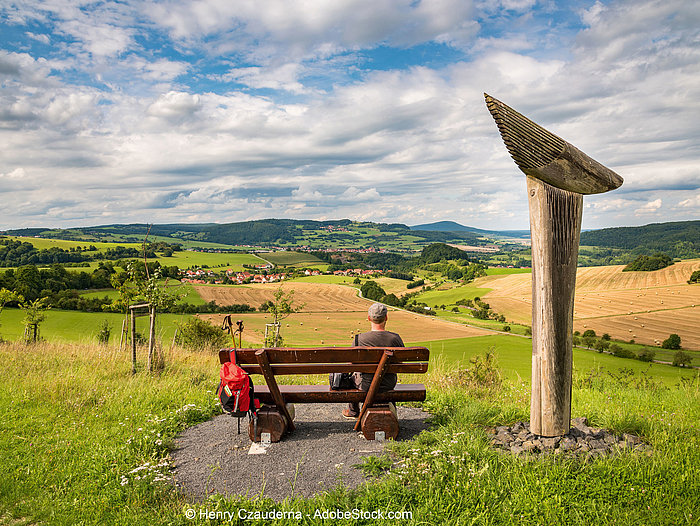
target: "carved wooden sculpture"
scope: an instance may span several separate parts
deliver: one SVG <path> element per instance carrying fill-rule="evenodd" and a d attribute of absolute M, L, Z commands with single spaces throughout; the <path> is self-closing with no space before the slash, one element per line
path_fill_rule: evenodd
<path fill-rule="evenodd" d="M 560 138 L 533 122 L 503 103 L 485 94 L 486 104 L 496 122 L 507 149 L 517 165 L 526 175 L 530 214 L 532 249 L 532 386 L 530 430 L 537 435 L 554 436 L 566 434 L 570 427 L 571 405 L 573 312 L 577 261 L 582 214 L 583 194 L 601 193 L 618 188 L 623 182 L 621 177 Z"/>

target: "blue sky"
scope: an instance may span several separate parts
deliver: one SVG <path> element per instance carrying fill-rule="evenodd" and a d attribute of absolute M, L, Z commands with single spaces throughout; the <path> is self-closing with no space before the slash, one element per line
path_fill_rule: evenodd
<path fill-rule="evenodd" d="M 40 1 L 0 3 L 0 229 L 35 226 L 63 227 L 126 222 L 225 222 L 274 217 L 322 219 L 344 218 L 413 224 L 449 220 L 483 228 L 520 229 L 529 227 L 524 178 L 508 155 L 483 101 L 483 91 L 499 98 L 622 175 L 626 183 L 617 191 L 585 198 L 584 229 L 700 218 L 700 6 L 694 1 L 586 1 L 478 0 L 266 1 Z"/>

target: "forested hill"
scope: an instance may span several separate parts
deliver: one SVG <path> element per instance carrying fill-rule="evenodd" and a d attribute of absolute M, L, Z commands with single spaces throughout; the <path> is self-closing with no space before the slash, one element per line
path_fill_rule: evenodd
<path fill-rule="evenodd" d="M 447 232 L 412 230 L 404 224 L 394 224 L 352 221 L 348 219 L 328 221 L 281 219 L 260 220 L 220 224 L 124 224 L 64 229 L 35 228 L 11 230 L 3 232 L 8 235 L 87 241 L 128 241 L 137 242 L 143 240 L 146 234 L 170 238 L 174 241 L 187 240 L 227 245 L 286 246 L 308 246 L 323 248 L 332 243 L 336 245 L 363 247 L 416 249 L 434 242 L 450 242 L 473 245 L 484 244 L 480 236 L 472 232 Z"/>
<path fill-rule="evenodd" d="M 661 252 L 675 258 L 691 258 L 700 257 L 700 221 L 685 221 L 680 222 L 656 223 L 638 227 L 618 227 L 582 232 L 580 241 L 581 245 L 626 249 L 636 254 L 652 254 Z"/>

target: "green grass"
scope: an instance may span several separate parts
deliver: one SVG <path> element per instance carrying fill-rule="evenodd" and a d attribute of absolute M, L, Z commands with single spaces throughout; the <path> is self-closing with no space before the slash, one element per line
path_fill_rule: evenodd
<path fill-rule="evenodd" d="M 296 267 L 315 267 L 318 265 L 328 266 L 327 263 L 308 253 L 292 251 L 279 251 L 277 252 L 263 253 L 259 255 L 265 259 L 276 265 Z"/>
<path fill-rule="evenodd" d="M 505 376 L 511 379 L 521 379 L 529 383 L 531 372 L 531 363 L 532 343 L 530 339 L 516 336 L 495 335 L 428 342 L 411 342 L 416 345 L 424 345 L 431 350 L 431 360 L 444 361 L 449 364 L 468 365 L 470 358 L 493 349 Z M 621 369 L 631 370 L 634 374 L 652 377 L 670 386 L 678 383 L 681 378 L 691 378 L 696 374 L 695 370 L 675 367 L 669 365 L 645 363 L 637 360 L 620 358 L 609 355 L 581 349 L 574 349 L 573 365 L 576 373 L 584 375 L 593 370 L 600 370 L 619 374 Z"/>
<path fill-rule="evenodd" d="M 40 325 L 40 334 L 43 339 L 50 341 L 93 342 L 104 320 L 109 323 L 111 330 L 111 339 L 118 341 L 124 315 L 117 313 L 90 313 L 51 309 L 46 312 L 46 320 Z M 24 316 L 24 311 L 17 309 L 5 308 L 0 315 L 0 336 L 5 339 L 13 341 L 22 339 L 24 331 L 22 320 Z M 185 321 L 190 315 L 170 314 L 157 314 L 157 329 L 159 337 L 165 344 L 169 344 L 173 338 L 177 322 Z M 148 317 L 137 318 L 137 330 L 145 336 L 148 332 Z"/>
<path fill-rule="evenodd" d="M 169 283 L 167 287 L 168 292 L 177 291 L 181 296 L 178 302 L 187 303 L 195 305 L 202 305 L 206 303 L 191 284 L 187 283 L 181 283 L 175 280 L 169 280 Z M 92 298 L 100 298 L 107 297 L 112 300 L 119 298 L 119 292 L 113 289 L 101 289 L 82 293 L 81 296 Z"/>
<path fill-rule="evenodd" d="M 81 241 L 64 240 L 58 239 L 48 239 L 31 237 L 11 236 L 7 236 L 8 238 L 30 243 L 37 249 L 60 248 L 66 250 L 80 246 L 86 248 L 92 244 L 99 250 L 103 250 L 107 248 L 114 248 L 117 246 L 129 247 L 141 249 L 141 243 L 115 242 Z"/>
<path fill-rule="evenodd" d="M 189 250 L 174 252 L 172 257 L 160 257 L 148 259 L 151 261 L 157 261 L 164 266 L 178 266 L 179 268 L 200 267 L 243 270 L 243 264 L 254 265 L 264 264 L 263 260 L 253 254 L 243 253 L 231 253 L 201 252 Z M 38 249 L 46 249 L 54 247 L 69 249 L 79 246 L 86 247 L 94 244 L 98 251 L 119 246 L 135 248 L 140 251 L 142 247 L 141 243 L 75 241 L 26 237 L 12 237 L 32 244 Z M 99 262 L 89 262 L 91 267 L 68 267 L 68 270 L 78 271 L 83 270 L 87 271 L 97 268 Z M 213 248 L 225 248 L 230 249 L 235 247 L 214 244 Z M 175 239 L 159 238 L 168 242 L 179 242 Z"/>
<path fill-rule="evenodd" d="M 386 476 L 350 492 L 341 487 L 311 499 L 296 498 L 277 503 L 258 497 L 227 498 L 215 495 L 200 502 L 170 487 L 168 453 L 179 431 L 206 420 L 217 413 L 213 393 L 218 365 L 215 355 L 179 350 L 166 358 L 166 369 L 157 374 L 130 374 L 129 358 L 113 348 L 72 344 L 48 344 L 35 347 L 0 345 L 0 487 L 0 516 L 5 524 L 72 524 L 222 524 L 218 521 L 188 521 L 184 511 L 239 511 L 300 511 L 301 521 L 253 521 L 249 524 L 470 524 L 485 525 L 592 524 L 598 525 L 696 524 L 700 511 L 700 383 L 662 389 L 657 386 L 637 388 L 618 378 L 602 377 L 574 382 L 572 416 L 587 416 L 592 426 L 639 434 L 653 449 L 651 456 L 625 451 L 614 457 L 590 460 L 516 457 L 492 450 L 484 428 L 528 419 L 528 390 L 522 383 L 509 381 L 495 387 L 462 385 L 449 379 L 450 365 L 442 362 L 427 378 L 428 398 L 424 405 L 433 415 L 430 428 L 411 441 L 390 444 L 394 456 L 367 462 L 366 471 Z M 410 511 L 410 520 L 324 521 L 312 518 L 316 510 Z"/>
<path fill-rule="evenodd" d="M 174 252 L 172 257 L 161 257 L 150 259 L 148 261 L 157 261 L 164 266 L 177 266 L 182 269 L 193 267 L 200 267 L 223 270 L 230 269 L 242 272 L 244 264 L 251 265 L 260 265 L 266 263 L 261 259 L 255 255 L 244 253 L 214 253 L 185 250 L 184 251 Z"/>
<path fill-rule="evenodd" d="M 512 274 L 531 273 L 531 268 L 489 268 L 485 271 L 487 275 L 507 275 Z"/>
<path fill-rule="evenodd" d="M 434 307 L 440 305 L 453 305 L 456 300 L 463 299 L 473 299 L 476 297 L 482 297 L 492 289 L 475 287 L 472 283 L 466 285 L 458 286 L 448 290 L 432 290 L 419 294 L 416 298 L 417 301 L 426 303 L 428 305 Z"/>

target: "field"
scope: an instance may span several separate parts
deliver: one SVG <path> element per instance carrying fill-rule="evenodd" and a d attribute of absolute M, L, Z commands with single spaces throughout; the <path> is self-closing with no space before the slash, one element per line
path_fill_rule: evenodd
<path fill-rule="evenodd" d="M 355 333 L 369 330 L 365 312 L 372 302 L 359 297 L 355 288 L 328 283 L 286 282 L 282 285 L 285 291 L 294 290 L 294 304 L 305 304 L 302 312 L 293 315 L 283 321 L 282 334 L 292 345 L 346 345 Z M 455 338 L 487 334 L 487 331 L 399 310 L 391 310 L 389 317 L 389 329 L 401 334 L 405 341 Z M 244 286 L 194 286 L 204 300 L 225 304 L 245 303 L 256 307 L 268 300 L 272 300 L 274 292 L 279 287 L 276 283 Z M 271 323 L 270 315 L 260 314 L 237 314 L 236 318 L 244 320 L 246 328 L 245 339 L 254 343 L 263 342 L 265 323 Z M 219 323 L 221 315 L 202 316 L 215 324 Z"/>
<path fill-rule="evenodd" d="M 531 361 L 532 347 L 530 338 L 501 335 L 489 335 L 476 337 L 436 341 L 413 342 L 418 345 L 424 345 L 431 350 L 431 359 L 441 360 L 448 364 L 457 364 L 461 367 L 468 367 L 470 359 L 477 355 L 482 355 L 489 350 L 495 353 L 499 367 L 507 378 L 524 382 L 529 385 L 531 374 Z M 615 374 L 625 369 L 638 376 L 642 375 L 662 381 L 666 386 L 678 385 L 682 378 L 692 378 L 698 373 L 694 370 L 675 367 L 662 364 L 650 364 L 631 359 L 622 359 L 609 355 L 575 348 L 573 362 L 574 376 L 585 377 L 593 371 L 605 371 Z"/>
<path fill-rule="evenodd" d="M 587 329 L 593 329 L 599 334 L 607 332 L 615 339 L 628 340 L 633 339 L 637 342 L 652 345 L 667 338 L 670 333 L 676 333 L 681 336 L 684 347 L 700 350 L 700 286 L 685 283 L 692 272 L 700 268 L 700 260 L 687 260 L 655 272 L 622 272 L 623 266 L 589 267 L 578 269 L 574 318 L 574 328 L 582 332 Z M 474 286 L 494 289 L 483 297 L 494 310 L 517 322 L 529 324 L 531 313 L 531 274 L 517 274 L 502 276 L 490 276 L 476 280 Z"/>
<path fill-rule="evenodd" d="M 292 251 L 277 251 L 279 252 L 261 253 L 260 257 L 276 265 L 294 267 L 304 267 L 325 268 L 329 264 L 308 253 Z"/>
<path fill-rule="evenodd" d="M 448 285 L 444 285 L 440 288 L 428 291 L 421 294 L 416 298 L 418 301 L 423 302 L 430 306 L 434 307 L 440 305 L 450 305 L 461 299 L 473 299 L 476 297 L 482 297 L 492 289 L 476 285 L 479 281 L 478 279 L 476 282 L 461 286 L 452 287 Z"/>
<path fill-rule="evenodd" d="M 40 335 L 44 340 L 53 341 L 94 342 L 102 323 L 106 320 L 111 328 L 111 340 L 118 342 L 124 315 L 117 313 L 88 313 L 77 311 L 68 311 L 52 309 L 46 312 L 46 320 L 41 324 Z M 0 336 L 7 340 L 18 340 L 22 338 L 24 330 L 22 320 L 25 314 L 23 310 L 5 308 L 0 315 Z M 165 346 L 169 345 L 173 338 L 177 322 L 185 321 L 189 316 L 176 314 L 159 314 L 157 318 L 157 331 L 158 337 Z M 137 329 L 143 336 L 148 334 L 148 317 L 137 318 Z"/>
<path fill-rule="evenodd" d="M 230 268 L 234 270 L 243 270 L 243 264 L 254 265 L 264 264 L 263 260 L 252 254 L 244 253 L 224 253 L 185 250 L 174 253 L 172 257 L 160 257 L 152 258 L 148 261 L 157 261 L 164 266 L 177 266 L 181 268 L 198 267 L 221 268 Z M 115 242 L 101 242 L 75 241 L 25 237 L 11 237 L 18 240 L 31 243 L 38 249 L 46 249 L 54 247 L 60 248 L 65 250 L 79 246 L 84 247 L 94 245 L 98 251 L 119 246 L 135 248 L 140 251 L 142 247 L 141 243 Z M 69 270 L 87 270 L 87 267 L 69 267 Z M 97 262 L 89 262 L 91 268 L 97 268 Z M 177 240 L 170 239 L 169 242 L 177 242 Z"/>

